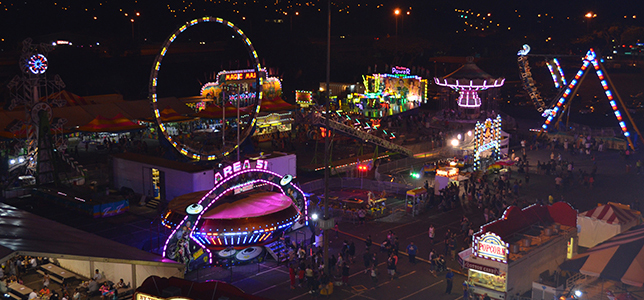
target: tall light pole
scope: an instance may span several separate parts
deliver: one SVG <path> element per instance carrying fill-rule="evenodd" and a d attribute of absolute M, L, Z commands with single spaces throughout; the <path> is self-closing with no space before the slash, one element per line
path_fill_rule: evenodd
<path fill-rule="evenodd" d="M 398 35 L 398 16 L 399 16 L 401 11 L 398 8 L 394 10 L 395 20 L 395 32 L 396 38 Z"/>
<path fill-rule="evenodd" d="M 330 86 L 330 61 L 331 25 L 331 0 L 327 0 L 327 4 L 328 14 L 327 19 L 328 23 L 327 28 L 327 49 L 326 72 L 326 91 L 325 114 L 325 125 L 326 131 L 325 141 L 324 162 L 325 169 L 324 178 L 324 218 L 325 224 L 323 234 L 323 248 L 324 270 L 325 274 L 329 275 L 329 248 L 328 250 L 329 242 L 329 227 L 327 223 L 329 219 L 328 209 L 329 189 L 329 148 L 331 131 L 329 130 Z"/>
<path fill-rule="evenodd" d="M 592 19 L 597 17 L 597 15 L 596 14 L 592 12 L 589 12 L 585 14 L 585 18 L 587 19 L 586 24 L 587 22 L 587 32 L 591 31 L 590 30 L 590 24 Z"/>
<path fill-rule="evenodd" d="M 134 19 L 132 18 L 130 19 L 132 31 L 132 37 L 133 41 L 135 39 L 134 28 Z"/>
<path fill-rule="evenodd" d="M 398 8 L 394 10 L 395 20 L 395 49 L 397 53 L 398 47 L 398 17 L 400 14 L 400 8 L 399 10 Z"/>

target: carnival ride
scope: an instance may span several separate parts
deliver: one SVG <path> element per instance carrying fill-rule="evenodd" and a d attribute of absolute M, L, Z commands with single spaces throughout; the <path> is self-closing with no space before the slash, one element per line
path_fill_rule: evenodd
<path fill-rule="evenodd" d="M 629 147 L 634 150 L 634 145 L 629 131 L 615 99 L 616 97 L 631 125 L 643 143 L 644 139 L 625 105 L 602 64 L 595 51 L 591 48 L 582 59 L 582 66 L 571 81 L 567 84 L 564 74 L 557 59 L 553 58 L 546 63 L 553 79 L 554 84 L 558 91 L 557 95 L 546 105 L 535 85 L 528 62 L 527 56 L 550 56 L 529 54 L 531 48 L 526 44 L 523 49 L 518 51 L 518 62 L 524 87 L 528 92 L 538 111 L 542 112 L 542 116 L 546 119 L 540 132 L 547 131 L 554 119 L 558 116 L 555 127 L 560 123 L 560 120 L 563 115 L 562 111 L 569 110 L 571 101 L 568 97 L 574 95 L 588 73 L 585 71 L 592 65 L 601 83 L 602 87 L 625 138 L 627 139 Z"/>
<path fill-rule="evenodd" d="M 231 23 L 220 18 L 204 17 L 186 23 L 174 31 L 164 43 L 151 71 L 149 89 L 149 98 L 158 127 L 169 143 L 183 155 L 194 160 L 204 161 L 221 160 L 237 148 L 239 152 L 240 143 L 252 133 L 260 108 L 266 73 L 261 67 L 257 54 L 250 41 L 241 30 Z M 163 247 L 162 256 L 187 264 L 187 271 L 205 265 L 226 264 L 254 259 L 264 252 L 261 247 L 273 242 L 289 229 L 308 225 L 306 194 L 292 180 L 292 175 L 281 175 L 269 170 L 268 162 L 260 158 L 238 161 L 224 166 L 214 177 L 214 186 L 209 190 L 187 194 L 173 199 L 162 215 L 162 224 L 172 230 Z M 172 134 L 160 119 L 157 90 L 160 65 L 170 46 L 182 32 L 193 26 L 202 23 L 217 23 L 226 25 L 242 38 L 254 65 L 251 70 L 223 71 L 218 73 L 216 83 L 207 84 L 201 92 L 211 96 L 211 102 L 220 102 L 222 124 L 217 131 L 221 133 L 221 146 L 213 148 L 207 148 L 197 143 L 194 138 L 181 140 L 181 134 Z M 226 139 L 225 132 L 226 109 L 231 106 L 237 111 L 237 140 Z M 240 118 L 240 110 L 245 110 L 244 119 Z"/>
<path fill-rule="evenodd" d="M 36 185 L 53 184 L 59 184 L 61 174 L 67 175 L 63 171 L 61 162 L 70 165 L 71 169 L 85 176 L 86 170 L 63 151 L 67 146 L 63 138 L 63 125 L 67 123 L 67 118 L 54 118 L 52 107 L 62 107 L 67 104 L 59 92 L 66 86 L 58 74 L 48 78 L 46 71 L 48 70 L 49 62 L 46 56 L 53 49 L 52 45 L 43 43 L 39 44 L 32 44 L 32 39 L 28 38 L 22 42 L 22 52 L 19 62 L 20 67 L 23 74 L 15 76 L 6 86 L 10 91 L 11 103 L 8 109 L 24 108 L 25 114 L 24 120 L 16 120 L 8 131 L 19 133 L 13 136 L 20 142 L 15 144 L 14 151 L 18 159 L 10 160 L 10 175 L 18 175 L 12 177 L 34 176 Z M 17 166 L 21 163 L 24 168 Z M 25 155 L 20 155 L 22 151 Z M 12 182 L 11 177 L 8 182 Z"/>
<path fill-rule="evenodd" d="M 192 20 L 177 28 L 164 42 L 152 66 L 149 81 L 149 98 L 158 128 L 168 142 L 180 153 L 190 159 L 205 161 L 213 161 L 227 156 L 240 147 L 241 143 L 251 134 L 256 122 L 256 117 L 260 110 L 264 78 L 259 58 L 250 40 L 243 31 L 232 23 L 221 18 L 204 17 Z M 190 132 L 191 137 L 187 138 L 180 134 L 172 135 L 167 129 L 160 117 L 158 102 L 159 97 L 157 91 L 159 80 L 159 74 L 163 60 L 167 54 L 170 47 L 180 34 L 195 25 L 205 23 L 216 23 L 225 25 L 233 31 L 244 43 L 250 59 L 253 63 L 253 69 L 239 72 L 238 76 L 234 75 L 222 76 L 218 82 L 223 86 L 230 84 L 229 90 L 236 90 L 239 95 L 240 90 L 234 81 L 242 78 L 238 77 L 244 75 L 243 79 L 255 79 L 254 90 L 244 92 L 255 95 L 246 97 L 247 104 L 246 109 L 249 113 L 241 117 L 238 110 L 236 124 L 237 130 L 236 141 L 230 135 L 226 136 L 227 129 L 225 116 L 222 116 L 222 123 L 221 130 L 217 130 L 197 132 Z M 217 145 L 213 141 L 215 136 L 221 140 L 221 144 Z M 239 100 L 243 97 L 232 97 Z M 226 100 L 230 97 L 221 97 Z M 229 103 L 224 103 L 223 108 Z M 239 109 L 241 105 L 236 105 Z"/>
<path fill-rule="evenodd" d="M 185 263 L 190 270 L 201 265 L 228 263 L 234 254 L 239 262 L 255 258 L 256 248 L 273 242 L 285 231 L 295 225 L 302 226 L 308 225 L 308 200 L 305 193 L 292 181 L 292 176 L 279 174 L 268 170 L 268 162 L 260 159 L 235 162 L 215 174 L 215 185 L 211 190 L 193 193 L 178 198 L 172 201 L 162 215 L 162 224 L 173 230 L 167 239 L 163 248 L 163 256 Z"/>

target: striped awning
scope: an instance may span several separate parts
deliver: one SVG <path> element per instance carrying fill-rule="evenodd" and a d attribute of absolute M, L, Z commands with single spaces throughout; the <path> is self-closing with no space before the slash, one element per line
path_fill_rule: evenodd
<path fill-rule="evenodd" d="M 644 287 L 644 225 L 638 225 L 625 232 L 621 233 L 581 254 L 577 255 L 560 266 L 561 269 L 610 280 L 617 281 L 630 285 L 640 287 Z"/>
<path fill-rule="evenodd" d="M 115 117 L 111 118 L 106 118 L 99 115 L 95 119 L 91 121 L 87 124 L 79 127 L 75 130 L 83 132 L 122 132 L 134 130 L 138 130 L 146 128 L 146 126 L 139 125 L 136 123 L 126 118 L 122 114 L 118 113 Z"/>
<path fill-rule="evenodd" d="M 609 203 L 609 204 L 597 207 L 593 209 L 586 212 L 580 213 L 579 216 L 591 218 L 601 220 L 609 224 L 626 224 L 638 219 L 637 215 L 629 209 L 624 209 Z"/>

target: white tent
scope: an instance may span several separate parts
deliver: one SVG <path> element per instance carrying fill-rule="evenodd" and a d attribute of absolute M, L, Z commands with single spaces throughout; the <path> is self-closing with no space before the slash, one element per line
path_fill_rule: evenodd
<path fill-rule="evenodd" d="M 609 202 L 607 205 L 599 206 L 591 210 L 579 214 L 577 218 L 577 222 L 579 230 L 579 246 L 590 248 L 618 234 L 623 232 L 640 223 L 640 213 L 631 209 L 627 206 Z"/>

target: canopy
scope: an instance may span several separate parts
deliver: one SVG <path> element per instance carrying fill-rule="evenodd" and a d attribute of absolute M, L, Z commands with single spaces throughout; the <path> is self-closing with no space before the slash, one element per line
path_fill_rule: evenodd
<path fill-rule="evenodd" d="M 168 106 L 160 112 L 160 118 L 162 123 L 177 122 L 183 122 L 195 120 L 195 118 L 193 117 L 184 116 L 180 114 L 169 106 Z M 146 118 L 141 121 L 149 122 L 153 122 L 156 120 L 153 118 Z"/>
<path fill-rule="evenodd" d="M 96 118 L 85 125 L 77 128 L 77 131 L 88 132 L 120 132 L 143 129 L 145 128 L 145 126 L 139 125 L 132 121 L 126 118 L 122 114 L 118 113 L 115 117 L 111 118 L 106 118 L 99 115 Z"/>
<path fill-rule="evenodd" d="M 66 102 L 66 106 L 75 106 L 92 104 L 96 104 L 94 101 L 90 100 L 89 101 L 82 97 L 72 93 L 65 90 L 61 90 L 63 91 L 56 92 L 48 95 L 47 98 L 49 100 L 62 99 Z M 41 101 L 45 100 L 45 97 L 41 97 Z"/>
<path fill-rule="evenodd" d="M 630 230 L 617 235 L 612 238 L 565 262 L 560 267 L 561 269 L 610 280 L 617 281 L 630 285 L 640 287 L 644 287 L 644 225 L 638 225 Z"/>
<path fill-rule="evenodd" d="M 4 131 L 0 130 L 0 138 L 5 139 L 12 139 L 17 137 L 12 133 L 7 131 Z"/>
<path fill-rule="evenodd" d="M 583 247 L 592 247 L 618 234 L 626 231 L 632 227 L 638 225 L 640 220 L 639 212 L 632 210 L 627 206 L 609 202 L 607 205 L 600 206 L 588 211 L 579 214 L 577 220 L 580 230 L 578 235 L 579 239 L 579 245 Z"/>
<path fill-rule="evenodd" d="M 221 119 L 223 116 L 223 109 L 220 106 L 214 105 L 209 106 L 193 115 L 196 117 L 210 119 Z M 236 118 L 237 114 L 237 107 L 230 105 L 225 105 L 225 118 Z M 239 109 L 240 115 L 244 115 L 249 113 L 248 108 L 243 107 Z"/>
<path fill-rule="evenodd" d="M 427 192 L 427 190 L 425 188 L 419 187 L 414 189 L 406 191 L 406 195 L 411 196 L 417 196 L 428 193 Z"/>
<path fill-rule="evenodd" d="M 295 110 L 299 108 L 297 105 L 293 105 L 286 102 L 282 99 L 280 97 L 276 97 L 272 99 L 270 99 L 262 100 L 260 111 L 261 112 L 283 111 L 290 110 Z"/>

